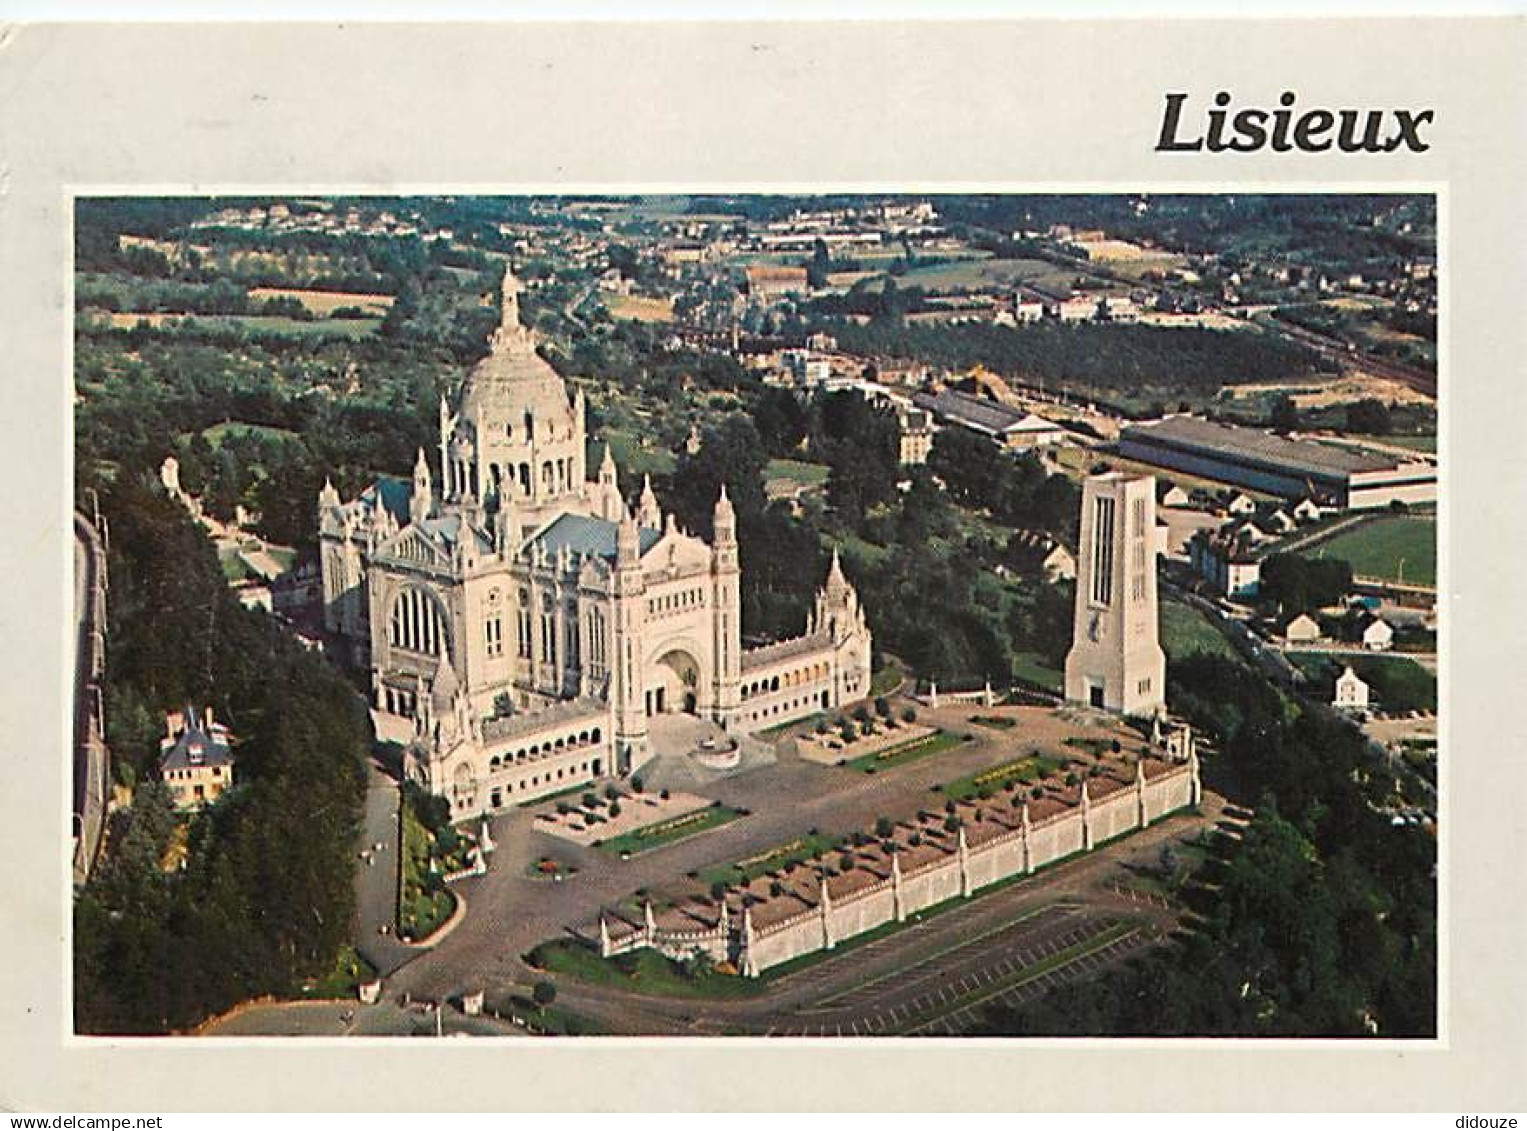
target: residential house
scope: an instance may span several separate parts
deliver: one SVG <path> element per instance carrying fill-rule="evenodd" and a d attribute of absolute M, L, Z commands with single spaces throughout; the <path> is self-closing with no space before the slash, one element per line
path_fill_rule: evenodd
<path fill-rule="evenodd" d="M 1333 707 L 1339 710 L 1357 712 L 1365 712 L 1369 708 L 1370 688 L 1354 671 L 1350 664 L 1336 680 L 1332 702 Z"/>
<path fill-rule="evenodd" d="M 1364 647 L 1371 651 L 1386 651 L 1392 647 L 1394 635 L 1394 630 L 1387 622 L 1374 616 L 1362 629 L 1361 640 Z"/>
<path fill-rule="evenodd" d="M 1285 627 L 1283 635 L 1286 641 L 1291 644 L 1301 644 L 1319 641 L 1322 637 L 1322 632 L 1318 621 L 1307 613 L 1301 613 L 1289 621 Z"/>
<path fill-rule="evenodd" d="M 200 718 L 194 707 L 188 706 L 182 710 L 168 713 L 166 717 L 166 737 L 161 740 L 160 775 L 171 794 L 175 808 L 182 810 L 196 809 L 215 799 L 234 783 L 234 762 L 231 751 L 231 735 L 226 727 L 216 722 L 210 706 Z"/>

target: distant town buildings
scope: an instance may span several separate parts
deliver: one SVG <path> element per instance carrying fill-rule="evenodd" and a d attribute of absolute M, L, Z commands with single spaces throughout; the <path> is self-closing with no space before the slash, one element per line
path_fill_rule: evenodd
<path fill-rule="evenodd" d="M 1212 591 L 1233 599 L 1255 598 L 1260 588 L 1260 560 L 1250 545 L 1232 535 L 1218 532 L 1201 531 L 1189 541 L 1189 560 L 1194 570 Z"/>
<path fill-rule="evenodd" d="M 216 799 L 234 783 L 234 761 L 231 749 L 231 735 L 226 727 L 216 722 L 209 706 L 201 716 L 194 707 L 189 706 L 166 715 L 166 737 L 161 740 L 160 777 L 170 791 L 174 806 L 181 811 L 198 808 Z"/>
<path fill-rule="evenodd" d="M 925 465 L 932 448 L 934 425 L 930 416 L 924 409 L 902 409 L 898 414 L 898 427 L 899 462 L 905 466 Z"/>
<path fill-rule="evenodd" d="M 756 298 L 770 298 L 804 293 L 809 289 L 807 268 L 803 267 L 778 265 L 756 264 L 745 268 L 745 277 L 749 294 Z"/>
<path fill-rule="evenodd" d="M 1017 409 L 1002 403 L 956 390 L 947 389 L 934 393 L 917 393 L 913 398 L 915 405 L 930 412 L 943 423 L 982 435 L 1011 450 L 1021 452 L 1063 443 L 1069 435 L 1064 427 L 1037 415 Z"/>

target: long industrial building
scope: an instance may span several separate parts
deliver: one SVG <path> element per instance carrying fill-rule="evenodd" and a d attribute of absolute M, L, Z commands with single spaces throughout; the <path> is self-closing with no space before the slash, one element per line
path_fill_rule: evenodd
<path fill-rule="evenodd" d="M 1410 461 L 1377 453 L 1349 449 L 1310 440 L 1285 438 L 1259 429 L 1220 424 L 1193 417 L 1173 416 L 1154 423 L 1130 426 L 1120 434 L 1119 454 L 1132 460 L 1291 499 L 1311 498 L 1323 505 L 1353 509 L 1384 507 L 1396 501 L 1411 504 L 1436 502 L 1436 466 L 1420 460 Z"/>

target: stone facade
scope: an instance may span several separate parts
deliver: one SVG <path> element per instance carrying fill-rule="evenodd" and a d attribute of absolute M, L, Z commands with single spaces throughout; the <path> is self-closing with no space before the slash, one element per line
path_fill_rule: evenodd
<path fill-rule="evenodd" d="M 723 490 L 716 505 L 711 543 L 679 529 L 647 483 L 633 512 L 625 503 L 608 450 L 594 480 L 585 478 L 585 403 L 536 352 L 534 336 L 518 321 L 518 283 L 506 273 L 502 317 L 488 355 L 467 377 L 454 406 L 442 401 L 435 466 L 420 451 L 411 481 L 379 480 L 348 503 L 327 483 L 318 504 L 326 629 L 370 675 L 377 709 L 414 719 L 418 736 L 409 756 L 410 776 L 450 799 L 457 817 L 523 802 L 610 774 L 630 773 L 649 759 L 648 718 L 673 711 L 694 714 L 736 731 L 770 725 L 838 706 L 868 693 L 872 640 L 858 599 L 836 559 L 802 637 L 747 652 L 741 646 L 740 574 L 735 513 Z"/>

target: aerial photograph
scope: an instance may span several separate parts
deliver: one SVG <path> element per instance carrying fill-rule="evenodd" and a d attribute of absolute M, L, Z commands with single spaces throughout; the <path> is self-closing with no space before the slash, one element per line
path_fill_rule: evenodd
<path fill-rule="evenodd" d="M 59 852 L 73 890 L 70 1009 L 80 1036 L 607 1038 L 1435 1038 L 1438 1033 L 1438 206 L 1433 194 L 900 194 L 79 196 L 73 204 L 74 666 L 71 842 Z"/>

